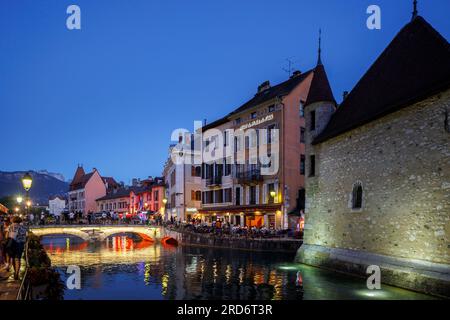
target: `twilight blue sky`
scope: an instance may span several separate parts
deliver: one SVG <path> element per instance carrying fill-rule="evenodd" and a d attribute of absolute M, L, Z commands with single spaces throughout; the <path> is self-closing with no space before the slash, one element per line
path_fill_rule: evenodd
<path fill-rule="evenodd" d="M 161 174 L 172 130 L 176 128 L 192 129 L 194 120 L 206 119 L 210 122 L 226 114 L 253 96 L 258 85 L 265 80 L 277 83 L 287 79 L 285 58 L 293 57 L 296 68 L 305 71 L 315 66 L 317 55 L 317 36 L 319 27 L 323 29 L 323 59 L 336 99 L 340 102 L 342 90 L 350 90 L 404 24 L 410 20 L 413 0 L 291 0 L 264 1 L 260 0 L 132 0 L 0 0 L 0 111 L 2 124 L 0 170 L 46 169 L 64 174 L 67 178 L 71 178 L 78 162 L 84 164 L 85 169 L 98 168 L 101 174 L 115 177 L 128 183 L 130 178 Z M 419 0 L 419 12 L 448 40 L 450 33 L 450 0 Z M 382 12 L 382 29 L 373 31 L 366 29 L 366 8 L 372 4 L 380 5 Z M 69 31 L 66 27 L 66 9 L 72 3 L 81 7 L 82 30 Z"/>

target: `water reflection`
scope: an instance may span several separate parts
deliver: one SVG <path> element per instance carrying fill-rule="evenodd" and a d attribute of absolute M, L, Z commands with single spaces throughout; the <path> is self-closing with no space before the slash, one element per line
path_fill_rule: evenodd
<path fill-rule="evenodd" d="M 386 286 L 380 291 L 366 290 L 365 279 L 358 279 L 298 264 L 285 263 L 294 259 L 293 255 L 270 253 L 264 253 L 184 246 L 176 247 L 166 246 L 150 241 L 142 241 L 138 236 L 128 235 L 117 235 L 102 243 L 94 243 L 84 242 L 79 239 L 64 236 L 46 237 L 42 240 L 52 261 L 64 278 L 67 265 L 79 265 L 82 271 L 81 290 L 66 290 L 65 299 L 234 299 L 238 300 L 325 299 L 425 299 L 430 297 L 407 291 Z"/>

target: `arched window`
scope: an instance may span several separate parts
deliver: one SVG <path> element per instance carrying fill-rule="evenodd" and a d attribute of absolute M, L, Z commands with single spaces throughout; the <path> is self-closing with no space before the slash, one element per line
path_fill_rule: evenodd
<path fill-rule="evenodd" d="M 359 182 L 358 182 L 354 184 L 352 194 L 352 208 L 355 209 L 361 209 L 362 207 L 362 203 L 363 191 L 362 184 Z"/>

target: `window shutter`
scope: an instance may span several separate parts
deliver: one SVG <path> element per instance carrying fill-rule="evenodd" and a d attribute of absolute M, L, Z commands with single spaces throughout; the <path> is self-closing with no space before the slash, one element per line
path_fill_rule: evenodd
<path fill-rule="evenodd" d="M 249 203 L 249 196 L 250 190 L 249 186 L 244 187 L 246 188 L 246 192 L 245 203 L 247 206 Z"/>
<path fill-rule="evenodd" d="M 267 204 L 267 184 L 263 184 L 263 188 L 262 201 L 263 204 Z"/>
<path fill-rule="evenodd" d="M 279 197 L 279 190 L 278 183 L 274 183 L 274 190 L 276 195 L 274 201 L 274 203 L 278 203 Z"/>
<path fill-rule="evenodd" d="M 259 204 L 259 192 L 260 186 L 258 185 L 255 186 L 256 192 L 255 190 L 256 196 L 255 203 L 258 204 Z"/>

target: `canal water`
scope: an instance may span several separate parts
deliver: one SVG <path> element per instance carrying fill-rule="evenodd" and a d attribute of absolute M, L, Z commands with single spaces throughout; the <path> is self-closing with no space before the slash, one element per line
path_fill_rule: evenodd
<path fill-rule="evenodd" d="M 255 300 L 368 299 L 430 299 L 432 297 L 409 291 L 384 285 L 381 290 L 367 290 L 366 280 L 339 274 L 321 269 L 293 263 L 294 255 L 283 253 L 267 253 L 199 247 L 183 246 L 174 247 L 141 240 L 135 235 L 119 235 L 109 238 L 104 243 L 88 243 L 76 238 L 64 236 L 46 236 L 42 241 L 51 259 L 53 265 L 61 274 L 63 281 L 70 275 L 66 273 L 68 266 L 73 265 L 79 266 L 81 270 L 81 289 L 65 289 L 65 300 L 80 299 L 94 300 L 101 299 L 128 299 L 132 300 L 153 299 L 216 299 Z"/>

